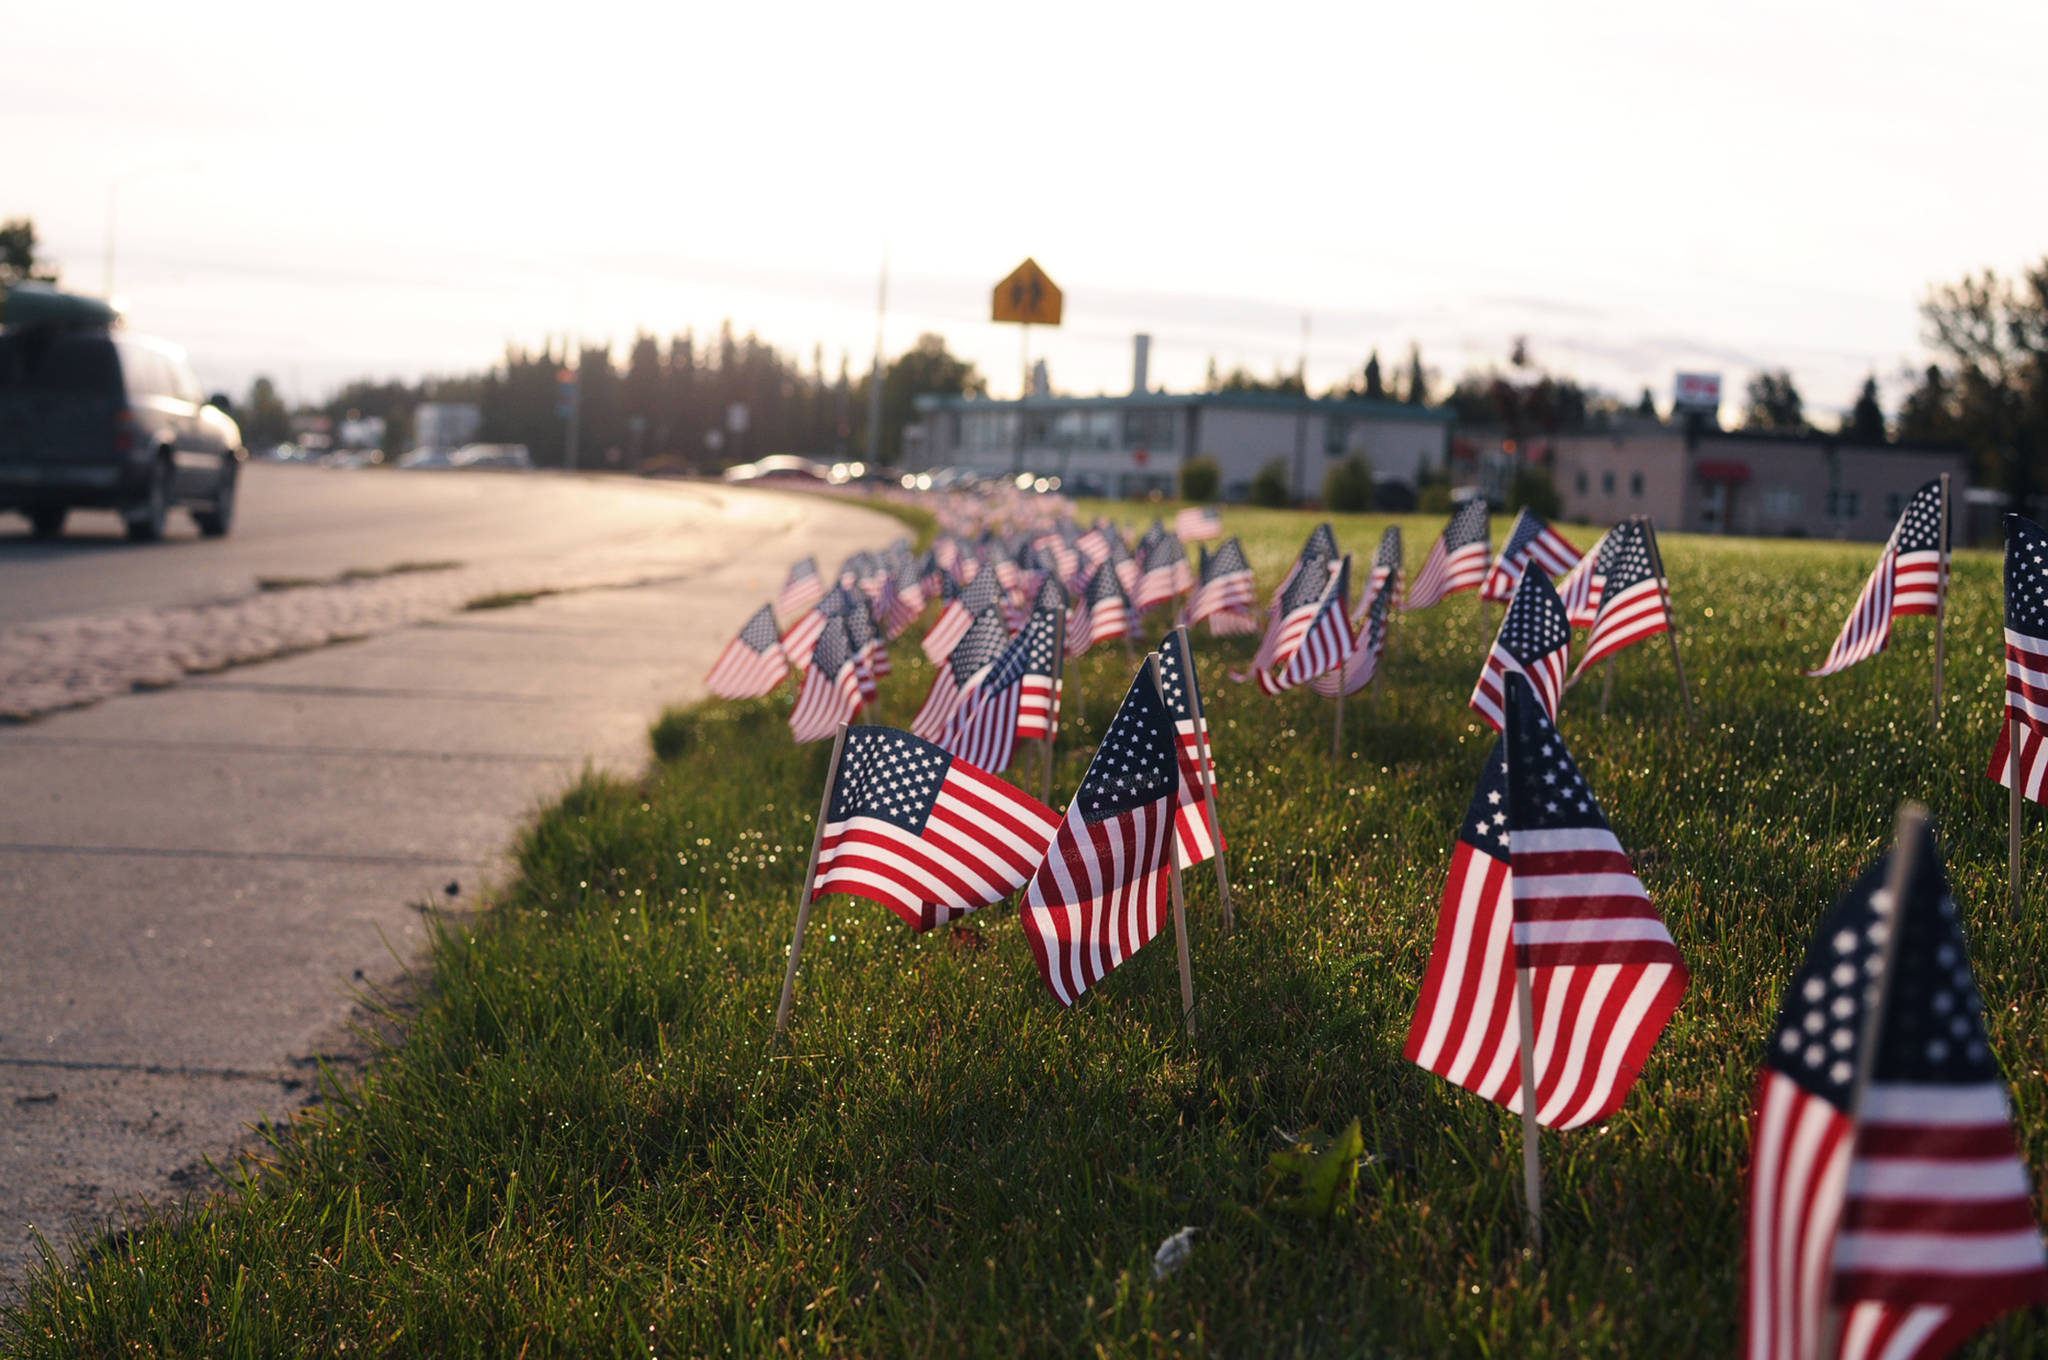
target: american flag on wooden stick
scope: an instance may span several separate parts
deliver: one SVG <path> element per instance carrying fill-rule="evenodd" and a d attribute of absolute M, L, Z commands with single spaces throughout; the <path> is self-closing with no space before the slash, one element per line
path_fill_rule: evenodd
<path fill-rule="evenodd" d="M 1354 620 L 1354 644 L 1342 668 L 1317 676 L 1311 684 L 1317 694 L 1330 698 L 1357 693 L 1373 680 L 1384 646 L 1394 592 L 1383 588 L 1374 598 L 1363 614 Z"/>
<path fill-rule="evenodd" d="M 1490 568 L 1481 589 L 1481 599 L 1496 603 L 1512 601 L 1516 587 L 1528 566 L 1534 563 L 1546 577 L 1556 577 L 1570 570 L 1583 556 L 1574 546 L 1539 516 L 1523 506 L 1513 523 L 1505 546 Z"/>
<path fill-rule="evenodd" d="M 1189 591 L 1195 586 L 1193 574 L 1180 539 L 1163 531 L 1147 547 L 1142 555 L 1142 572 L 1132 598 L 1133 607 L 1141 612 Z"/>
<path fill-rule="evenodd" d="M 1019 919 L 1047 989 L 1066 1006 L 1157 935 L 1166 914 L 1172 840 L 1181 786 L 1177 735 L 1156 686 L 1149 657 L 1108 727 L 1044 859 L 1026 891 Z"/>
<path fill-rule="evenodd" d="M 1004 602 L 1004 594 L 993 574 L 979 574 L 975 580 L 964 585 L 957 596 L 948 602 L 920 643 L 928 661 L 936 665 L 949 653 L 984 609 Z"/>
<path fill-rule="evenodd" d="M 824 627 L 827 617 L 817 606 L 813 606 L 783 634 L 780 645 L 791 667 L 799 670 L 808 665 L 812 651 Z"/>
<path fill-rule="evenodd" d="M 1033 540 L 1034 548 L 1060 582 L 1065 583 L 1073 581 L 1078 573 L 1081 561 L 1080 554 L 1057 533 L 1046 533 Z"/>
<path fill-rule="evenodd" d="M 800 744 L 832 738 L 841 724 L 851 720 L 863 700 L 854 654 L 843 617 L 827 617 L 812 650 L 798 697 L 789 719 L 793 739 Z"/>
<path fill-rule="evenodd" d="M 1943 556 L 1942 520 L 1945 508 L 1942 482 L 1938 478 L 1919 488 L 1907 503 L 1872 572 L 1823 664 L 1807 674 L 1816 677 L 1832 674 L 1878 654 L 1888 646 L 1894 618 L 1909 615 L 1932 615 L 1940 608 L 1947 566 Z"/>
<path fill-rule="evenodd" d="M 1301 624 L 1284 629 L 1275 648 L 1274 670 L 1257 670 L 1254 675 L 1261 690 L 1271 696 L 1299 686 L 1327 672 L 1342 668 L 1356 644 L 1349 621 L 1349 585 L 1351 560 L 1348 555 L 1339 560 L 1314 611 Z"/>
<path fill-rule="evenodd" d="M 2004 571 L 2005 611 L 2005 705 L 1987 775 L 2008 788 L 2012 787 L 2011 752 L 2012 727 L 2017 724 L 2020 736 L 2019 763 L 2020 786 L 2024 796 L 2036 802 L 2048 802 L 2048 536 L 2038 524 L 2021 516 L 2007 514 Z"/>
<path fill-rule="evenodd" d="M 1060 579 L 1053 575 L 1049 575 L 1039 584 L 1031 605 L 1034 610 L 1044 609 L 1051 610 L 1064 609 L 1069 603 L 1068 595 Z"/>
<path fill-rule="evenodd" d="M 1528 969 L 1533 1000 L 1537 1119 L 1544 1127 L 1567 1129 L 1600 1119 L 1619 1107 L 1683 994 L 1690 975 L 1561 738 L 1519 674 L 1508 676 L 1507 730 L 1493 748 L 1457 837 L 1430 959 L 1404 1050 L 1405 1056 L 1431 1072 L 1518 1112 L 1523 1108 L 1515 970 Z"/>
<path fill-rule="evenodd" d="M 1636 519 L 1615 526 L 1604 540 L 1598 570 L 1603 578 L 1599 608 L 1588 639 L 1587 648 L 1573 673 L 1573 681 L 1596 662 L 1642 640 L 1669 631 L 1671 620 L 1666 604 L 1666 583 L 1656 572 L 1650 544 L 1651 529 L 1646 520 Z"/>
<path fill-rule="evenodd" d="M 779 685 L 791 667 L 783 653 L 772 607 L 764 604 L 752 617 L 725 649 L 706 677 L 706 686 L 710 693 L 728 699 L 752 698 L 767 694 Z"/>
<path fill-rule="evenodd" d="M 1127 598 L 1135 591 L 1140 575 L 1140 564 L 1113 526 L 1106 529 L 1110 550 L 1109 561 Z"/>
<path fill-rule="evenodd" d="M 1177 854 L 1182 868 L 1193 867 L 1215 856 L 1221 838 L 1220 825 L 1213 830 L 1207 804 L 1215 798 L 1214 756 L 1206 716 L 1196 717 L 1203 708 L 1195 662 L 1184 646 L 1185 628 L 1170 629 L 1156 654 L 1160 688 L 1176 732 L 1183 784 L 1176 822 Z"/>
<path fill-rule="evenodd" d="M 1553 723 L 1556 719 L 1568 664 L 1571 630 L 1562 605 L 1547 576 L 1538 571 L 1524 573 L 1468 703 L 1496 731 L 1503 729 L 1507 675 L 1519 673 L 1527 677 L 1533 694 Z"/>
<path fill-rule="evenodd" d="M 812 901 L 837 891 L 880 902 L 917 930 L 924 931 L 1001 900 L 1025 885 L 1041 861 L 1060 821 L 1059 815 L 1009 783 L 913 735 L 885 727 L 857 726 L 848 728 L 820 840 L 816 872 L 810 885 Z"/>
<path fill-rule="evenodd" d="M 1398 609 L 1402 605 L 1404 582 L 1404 550 L 1400 526 L 1389 526 L 1383 533 L 1359 607 L 1361 616 L 1371 608 L 1382 592 L 1390 594 L 1392 607 Z"/>
<path fill-rule="evenodd" d="M 1056 731 L 1059 696 L 1055 670 L 1060 655 L 1059 609 L 1036 610 L 990 667 L 985 677 L 965 691 L 939 743 L 943 748 L 983 769 L 1000 772 L 1010 766 L 1017 740 L 1039 740 Z"/>
<path fill-rule="evenodd" d="M 1117 531 L 1105 521 L 1098 520 L 1091 528 L 1077 536 L 1075 544 L 1084 572 L 1089 572 L 1109 558 L 1111 552 L 1110 539 Z"/>
<path fill-rule="evenodd" d="M 1558 594 L 1573 628 L 1590 628 L 1596 619 L 1603 593 L 1604 581 L 1600 566 L 1602 555 L 1613 534 L 1611 529 L 1602 535 L 1557 584 Z"/>
<path fill-rule="evenodd" d="M 1000 606 L 992 603 L 982 610 L 939 667 L 927 697 L 911 725 L 911 731 L 924 740 L 937 741 L 943 736 L 967 694 L 984 681 L 989 670 L 1009 642 L 1010 634 Z"/>
<path fill-rule="evenodd" d="M 792 566 L 775 603 L 777 617 L 795 619 L 811 608 L 824 596 L 824 585 L 820 577 L 815 557 L 807 556 Z"/>
<path fill-rule="evenodd" d="M 1253 572 L 1238 539 L 1234 536 L 1223 542 L 1212 555 L 1205 546 L 1200 549 L 1199 582 L 1185 608 L 1184 622 L 1192 626 L 1215 615 L 1228 612 L 1244 615 L 1249 621 L 1249 611 L 1256 601 L 1256 589 Z"/>
<path fill-rule="evenodd" d="M 1336 562 L 1335 539 L 1326 523 L 1313 530 L 1302 551 L 1273 597 L 1264 633 L 1253 663 L 1253 670 L 1265 670 L 1278 663 L 1284 639 L 1288 639 L 1306 625 L 1320 605 Z"/>
<path fill-rule="evenodd" d="M 866 600 L 854 586 L 841 585 L 828 592 L 817 608 L 820 613 L 843 620 L 849 646 L 852 650 L 863 702 L 873 702 L 877 693 L 877 679 L 890 673 L 887 654 L 876 631 Z"/>
<path fill-rule="evenodd" d="M 1750 1170 L 1745 1333 L 1747 1360 L 1933 1360 L 2006 1310 L 2048 1302 L 2048 1267 L 2012 1122 L 2009 1094 L 1990 1046 L 1958 916 L 1932 836 L 1920 822 L 1912 840 L 1870 866 L 1822 921 L 1787 989 L 1756 1089 Z M 1888 883 L 1893 855 L 1909 854 L 1909 880 L 1895 905 Z"/>
<path fill-rule="evenodd" d="M 1097 642 L 1131 636 L 1133 632 L 1126 596 L 1113 568 L 1106 561 L 1097 567 L 1086 588 L 1081 604 L 1069 617 L 1066 642 L 1068 656 L 1080 656 Z"/>
<path fill-rule="evenodd" d="M 1223 533 L 1219 512 L 1213 507 L 1187 507 L 1177 513 L 1174 532 L 1184 542 L 1198 542 L 1220 538 Z"/>
<path fill-rule="evenodd" d="M 1410 611 L 1429 608 L 1451 594 L 1480 588 L 1486 576 L 1490 562 L 1489 511 L 1484 495 L 1467 497 L 1453 513 L 1445 530 L 1432 545 L 1423 567 L 1418 573 L 1403 608 Z"/>

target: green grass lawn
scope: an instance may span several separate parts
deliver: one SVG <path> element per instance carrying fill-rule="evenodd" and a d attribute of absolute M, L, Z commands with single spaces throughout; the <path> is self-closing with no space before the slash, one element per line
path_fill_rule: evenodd
<path fill-rule="evenodd" d="M 1238 903 L 1235 934 L 1220 932 L 1210 870 L 1188 875 L 1198 1038 L 1183 1036 L 1171 939 L 1163 937 L 1069 1012 L 1046 994 L 1008 906 L 919 937 L 877 904 L 835 897 L 813 914 L 789 1042 L 772 1042 L 772 1017 L 828 749 L 786 740 L 787 699 L 699 706 L 664 718 L 644 782 L 588 777 L 529 831 L 497 910 L 438 939 L 423 1013 L 360 1089 L 301 1120 L 264 1175 L 184 1221 L 143 1221 L 72 1274 L 40 1273 L 0 1347 L 25 1355 L 372 1353 L 439 1355 L 1053 1354 L 1729 1356 L 1737 1349 L 1747 1109 L 1765 1031 L 1815 921 L 1883 842 L 1903 797 L 1934 809 L 2036 1183 L 2048 1169 L 2048 945 L 2038 873 L 2019 920 L 2006 905 L 2003 790 L 1982 778 L 1998 715 L 1999 581 L 1995 554 L 1960 554 L 1952 603 L 1946 723 L 1929 728 L 1930 620 L 1902 621 L 1892 652 L 1831 680 L 1810 681 L 1878 549 L 1669 536 L 1663 540 L 1700 727 L 1688 736 L 1662 638 L 1623 654 L 1610 715 L 1597 718 L 1597 681 L 1567 694 L 1561 727 L 1693 971 L 1693 986 L 1621 1112 L 1605 1126 L 1545 1137 L 1547 1252 L 1524 1252 L 1517 1119 L 1408 1065 L 1399 1054 L 1432 932 L 1452 835 L 1491 737 L 1465 705 L 1486 645 L 1470 595 L 1400 620 L 1376 691 L 1348 703 L 1342 760 L 1329 758 L 1329 702 L 1229 684 L 1254 641 L 1199 639 Z M 1356 1120 L 1367 1152 L 1352 1200 L 1326 1220 L 1292 1214 L 1268 1194 L 1268 1158 Z M 1113 646 L 1071 666 L 1056 795 L 1062 806 L 1131 671 Z M 1270 590 L 1315 518 L 1247 510 L 1225 512 Z M 898 643 L 883 718 L 906 725 L 931 677 L 911 636 Z M 1974 1356 L 2048 1356 L 2048 1316 L 2033 1312 L 1980 1337 Z M 1151 1253 L 1184 1225 L 1199 1227 L 1186 1268 L 1155 1282 Z M 1336 517 L 1339 544 L 1368 562 L 1387 517 Z M 1442 519 L 1402 518 L 1411 576 Z"/>

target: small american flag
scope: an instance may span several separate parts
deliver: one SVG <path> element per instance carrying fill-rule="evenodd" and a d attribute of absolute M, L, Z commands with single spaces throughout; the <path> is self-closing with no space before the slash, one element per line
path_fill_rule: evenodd
<path fill-rule="evenodd" d="M 1110 554 L 1109 559 L 1127 598 L 1135 591 L 1140 577 L 1140 565 L 1115 528 L 1108 528 Z"/>
<path fill-rule="evenodd" d="M 782 649 L 772 607 L 764 604 L 728 645 L 706 677 L 706 686 L 710 693 L 728 699 L 752 698 L 767 694 L 780 684 L 790 668 Z"/>
<path fill-rule="evenodd" d="M 1321 524 L 1312 532 L 1301 553 L 1274 594 L 1265 632 L 1253 662 L 1254 670 L 1265 670 L 1278 663 L 1283 638 L 1305 626 L 1313 614 L 1303 612 L 1319 609 L 1336 557 L 1334 535 L 1327 524 Z"/>
<path fill-rule="evenodd" d="M 827 616 L 814 606 L 801 617 L 783 634 L 780 645 L 791 668 L 800 669 L 808 665 L 812 651 L 826 623 Z"/>
<path fill-rule="evenodd" d="M 1219 512 L 1213 507 L 1188 507 L 1178 512 L 1174 528 L 1175 534 L 1184 542 L 1199 542 L 1222 537 L 1223 531 Z"/>
<path fill-rule="evenodd" d="M 1894 617 L 1936 613 L 1943 595 L 1946 566 L 1942 551 L 1942 520 L 1946 504 L 1940 479 L 1920 487 L 1908 502 L 1872 572 L 1822 666 L 1807 673 L 1817 677 L 1832 674 L 1876 655 L 1888 646 Z"/>
<path fill-rule="evenodd" d="M 1547 576 L 1539 571 L 1523 573 L 1468 704 L 1496 731 L 1503 729 L 1507 675 L 1520 673 L 1529 680 L 1532 693 L 1552 722 L 1556 719 L 1568 664 L 1571 630 L 1562 605 Z"/>
<path fill-rule="evenodd" d="M 2007 1309 L 2048 1302 L 2048 1269 L 2012 1124 L 2008 1092 L 1990 1045 L 1958 918 L 1932 836 L 1921 824 L 1903 903 L 1889 900 L 1890 855 L 1871 866 L 1823 920 L 1788 987 L 1758 1082 L 1752 1124 L 1745 1335 L 1748 1360 L 1933 1360 Z"/>
<path fill-rule="evenodd" d="M 993 574 L 978 574 L 975 580 L 964 585 L 957 596 L 948 601 L 922 641 L 921 646 L 928 661 L 935 664 L 948 655 L 983 609 L 1003 603 L 1004 594 Z"/>
<path fill-rule="evenodd" d="M 815 557 L 807 556 L 792 567 L 775 603 L 776 614 L 782 618 L 796 618 L 812 608 L 824 595 L 824 586 L 820 577 Z"/>
<path fill-rule="evenodd" d="M 1648 521 L 1632 520 L 1614 527 L 1604 541 L 1598 570 L 1603 578 L 1599 609 L 1591 629 L 1586 650 L 1573 673 L 1574 680 L 1596 662 L 1635 643 L 1668 631 L 1671 621 L 1665 602 L 1666 583 L 1654 570 Z"/>
<path fill-rule="evenodd" d="M 1558 733 L 1530 694 L 1525 677 L 1508 677 L 1507 730 L 1493 748 L 1457 838 L 1434 943 L 1403 1053 L 1425 1069 L 1519 1113 L 1522 1108 L 1516 971 L 1528 969 L 1533 1000 L 1537 1122 L 1557 1130 L 1590 1123 L 1618 1109 L 1685 990 L 1689 973 Z"/>
<path fill-rule="evenodd" d="M 1040 863 L 1060 821 L 1058 814 L 1012 785 L 908 733 L 880 726 L 853 726 L 847 730 L 819 844 L 817 867 L 811 886 L 812 901 L 837 891 L 883 903 L 916 930 L 927 930 L 1003 899 L 1023 886 Z"/>
<path fill-rule="evenodd" d="M 1095 525 L 1077 537 L 1075 547 L 1080 557 L 1084 570 L 1091 571 L 1109 558 L 1111 553 L 1110 538 L 1117 533 L 1114 527 L 1099 519 Z"/>
<path fill-rule="evenodd" d="M 1033 547 L 1055 576 L 1063 583 L 1072 581 L 1078 572 L 1081 560 L 1078 552 L 1057 533 L 1046 533 L 1033 540 Z"/>
<path fill-rule="evenodd" d="M 1194 588 L 1194 577 L 1182 544 L 1173 534 L 1162 532 L 1145 550 L 1142 556 L 1142 571 L 1133 598 L 1133 605 L 1140 613 Z"/>
<path fill-rule="evenodd" d="M 922 616 L 929 597 L 923 584 L 912 574 L 908 572 L 888 578 L 881 601 L 883 619 L 888 639 L 892 641 L 901 635 Z"/>
<path fill-rule="evenodd" d="M 1212 859 L 1221 841 L 1220 824 L 1213 827 L 1211 814 L 1215 793 L 1214 755 L 1194 661 L 1188 649 L 1186 627 L 1170 630 L 1156 654 L 1160 689 L 1177 735 L 1183 784 L 1176 824 L 1178 861 L 1185 869 Z"/>
<path fill-rule="evenodd" d="M 852 651 L 863 702 L 873 702 L 877 693 L 877 678 L 891 673 L 887 653 L 875 628 L 868 604 L 856 587 L 842 584 L 828 593 L 818 606 L 819 611 L 827 616 L 840 618 L 845 625 L 848 643 Z"/>
<path fill-rule="evenodd" d="M 2020 729 L 2019 772 L 2023 795 L 2036 802 L 2048 802 L 2048 535 L 2033 521 L 2010 513 L 2006 518 L 2006 549 L 2004 567 L 2005 613 L 2005 708 L 1987 775 L 2010 789 L 2012 780 L 2010 739 L 2015 722 Z"/>
<path fill-rule="evenodd" d="M 1068 603 L 1068 596 L 1061 581 L 1054 576 L 1048 575 L 1039 585 L 1032 601 L 1032 609 L 1064 610 Z"/>
<path fill-rule="evenodd" d="M 1130 613 L 1125 594 L 1113 568 L 1106 563 L 1097 567 L 1085 590 L 1081 606 L 1069 617 L 1066 641 L 1068 656 L 1080 656 L 1098 642 L 1132 635 Z"/>
<path fill-rule="evenodd" d="M 1311 682 L 1313 690 L 1327 699 L 1359 692 L 1375 678 L 1378 661 L 1383 651 L 1394 592 L 1382 589 L 1359 618 L 1354 619 L 1354 645 L 1342 668 L 1324 673 Z"/>
<path fill-rule="evenodd" d="M 1537 565 L 1546 577 L 1555 577 L 1570 570 L 1583 555 L 1545 521 L 1525 507 L 1519 511 L 1503 549 L 1490 568 L 1481 589 L 1481 598 L 1491 602 L 1509 602 L 1528 565 Z"/>
<path fill-rule="evenodd" d="M 911 731 L 921 739 L 936 741 L 943 736 L 965 696 L 985 679 L 987 672 L 1006 647 L 1011 637 L 1000 606 L 991 603 L 980 612 L 939 667 L 925 702 L 911 724 Z"/>
<path fill-rule="evenodd" d="M 800 744 L 832 738 L 841 724 L 850 721 L 862 703 L 860 679 L 843 617 L 827 617 L 812 650 L 798 697 L 789 719 L 793 739 Z"/>
<path fill-rule="evenodd" d="M 1390 593 L 1393 609 L 1401 608 L 1404 580 L 1403 541 L 1400 526 L 1389 526 L 1383 533 L 1360 605 L 1361 613 L 1371 608 L 1382 592 Z"/>
<path fill-rule="evenodd" d="M 1451 594 L 1481 587 L 1490 564 L 1488 503 L 1484 497 L 1476 494 L 1463 501 L 1438 539 L 1434 542 L 1403 607 L 1408 611 L 1429 608 Z"/>
<path fill-rule="evenodd" d="M 1221 544 L 1213 555 L 1205 546 L 1200 549 L 1199 582 L 1186 607 L 1184 622 L 1191 626 L 1218 614 L 1235 613 L 1250 621 L 1250 611 L 1257 598 L 1253 572 L 1238 539 L 1234 536 Z"/>
<path fill-rule="evenodd" d="M 1604 590 L 1604 577 L 1601 573 L 1600 561 L 1612 534 L 1611 530 L 1602 535 L 1558 583 L 1557 589 L 1571 625 L 1576 628 L 1589 628 L 1595 622 Z"/>
<path fill-rule="evenodd" d="M 1026 890 L 1019 918 L 1046 987 L 1066 1006 L 1155 937 L 1166 914 L 1172 839 L 1181 784 L 1177 737 L 1160 697 L 1149 657 L 1108 727 L 1044 859 Z"/>
<path fill-rule="evenodd" d="M 939 744 L 950 752 L 986 770 L 1002 771 L 1012 763 L 1016 741 L 1042 739 L 1056 732 L 1059 696 L 1055 670 L 1060 656 L 1059 610 L 1034 610 L 1025 625 L 988 670 L 987 676 L 964 693 Z"/>
<path fill-rule="evenodd" d="M 1299 686 L 1327 672 L 1342 669 L 1356 644 L 1349 622 L 1348 594 L 1351 558 L 1346 555 L 1337 564 L 1315 609 L 1298 627 L 1290 627 L 1281 636 L 1274 660 L 1275 671 L 1259 670 L 1255 673 L 1259 687 L 1267 694 L 1277 694 Z"/>

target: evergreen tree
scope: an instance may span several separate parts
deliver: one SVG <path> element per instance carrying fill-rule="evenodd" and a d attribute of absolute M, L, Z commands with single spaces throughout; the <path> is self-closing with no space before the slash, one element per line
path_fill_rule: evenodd
<path fill-rule="evenodd" d="M 1645 385 L 1642 391 L 1634 412 L 1639 416 L 1653 420 L 1660 419 L 1654 396 L 1651 389 Z"/>
<path fill-rule="evenodd" d="M 1407 389 L 1403 399 L 1410 405 L 1425 406 L 1429 400 L 1429 383 L 1420 352 L 1419 344 L 1411 343 Z"/>
<path fill-rule="evenodd" d="M 1363 372 L 1362 395 L 1370 400 L 1385 400 L 1386 394 L 1376 348 L 1370 352 Z"/>
<path fill-rule="evenodd" d="M 1804 415 L 1803 399 L 1789 370 L 1763 371 L 1752 377 L 1747 386 L 1747 406 L 1743 429 L 1756 432 L 1791 433 L 1802 432 L 1809 428 Z"/>
<path fill-rule="evenodd" d="M 1886 424 L 1879 401 L 1876 381 L 1873 376 L 1866 378 L 1850 415 L 1842 424 L 1841 433 L 1850 442 L 1861 445 L 1881 445 L 1887 442 Z"/>

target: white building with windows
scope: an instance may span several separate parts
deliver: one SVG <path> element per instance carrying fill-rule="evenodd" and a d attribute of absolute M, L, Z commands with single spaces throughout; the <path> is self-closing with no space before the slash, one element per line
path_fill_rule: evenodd
<path fill-rule="evenodd" d="M 958 466 L 988 475 L 1057 476 L 1069 494 L 1129 497 L 1175 492 L 1181 467 L 1192 458 L 1211 457 L 1219 464 L 1222 499 L 1243 500 L 1260 468 L 1277 461 L 1299 501 L 1318 500 L 1328 470 L 1353 454 L 1367 459 L 1385 509 L 1411 508 L 1424 469 L 1440 475 L 1447 464 L 1451 412 L 1395 402 L 1230 391 L 1181 394 L 1140 390 L 1126 396 L 1067 397 L 1046 395 L 1006 400 L 970 397 L 920 397 L 915 432 L 904 441 L 912 472 Z"/>

